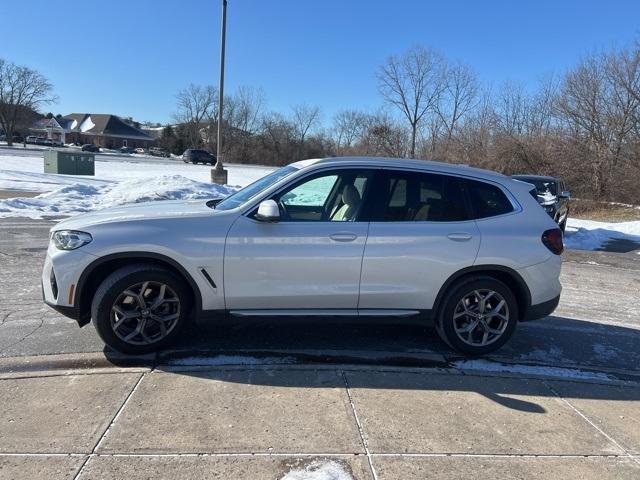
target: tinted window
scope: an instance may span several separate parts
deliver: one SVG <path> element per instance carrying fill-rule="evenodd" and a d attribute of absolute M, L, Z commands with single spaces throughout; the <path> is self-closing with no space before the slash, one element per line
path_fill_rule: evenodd
<path fill-rule="evenodd" d="M 438 222 L 467 220 L 468 217 L 462 185 L 458 178 L 451 176 L 428 173 L 393 171 L 384 171 L 379 185 L 380 193 L 377 206 L 373 215 L 372 221 L 434 221 Z"/>
<path fill-rule="evenodd" d="M 513 211 L 513 206 L 501 189 L 496 186 L 485 182 L 470 180 L 466 180 L 467 187 L 469 194 L 475 218 L 485 218 L 505 214 Z"/>

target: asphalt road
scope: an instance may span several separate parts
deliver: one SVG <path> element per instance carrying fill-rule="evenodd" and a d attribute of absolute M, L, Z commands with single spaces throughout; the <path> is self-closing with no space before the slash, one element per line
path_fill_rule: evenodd
<path fill-rule="evenodd" d="M 554 315 L 542 320 L 520 324 L 512 341 L 490 358 L 505 362 L 525 363 L 640 373 L 640 250 L 626 253 L 568 251 L 564 255 L 562 282 L 564 289 L 560 305 Z M 457 358 L 455 354 L 443 345 L 431 329 L 391 323 L 377 325 L 294 321 L 253 320 L 212 326 L 186 333 L 177 349 L 182 356 L 200 353 L 230 355 L 251 352 L 265 354 L 292 355 L 311 361 L 320 361 L 326 356 L 343 360 L 397 364 L 420 364 L 437 354 L 449 360 Z M 0 287 L 3 294 L 0 298 L 0 357 L 103 351 L 104 347 L 91 325 L 80 329 L 75 322 L 60 315 L 42 303 L 39 278 L 47 243 L 48 231 L 53 222 L 27 219 L 1 219 L 0 224 Z"/>

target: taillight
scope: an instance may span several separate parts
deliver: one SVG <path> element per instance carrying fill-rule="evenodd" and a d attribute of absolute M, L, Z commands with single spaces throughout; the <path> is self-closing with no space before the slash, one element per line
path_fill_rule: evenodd
<path fill-rule="evenodd" d="M 563 236 L 562 231 L 558 228 L 554 229 L 546 230 L 542 235 L 541 239 L 543 244 L 554 254 L 559 255 L 562 253 L 564 248 L 563 243 Z"/>

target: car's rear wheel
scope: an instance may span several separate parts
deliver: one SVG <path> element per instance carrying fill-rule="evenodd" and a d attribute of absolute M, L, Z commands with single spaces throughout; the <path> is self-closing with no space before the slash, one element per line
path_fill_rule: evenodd
<path fill-rule="evenodd" d="M 451 347 L 460 352 L 471 355 L 480 355 L 492 352 L 503 346 L 514 333 L 518 317 L 518 306 L 515 297 L 510 289 L 503 283 L 491 277 L 482 276 L 464 279 L 454 284 L 449 291 L 444 300 L 436 322 L 437 331 L 441 338 Z"/>
<path fill-rule="evenodd" d="M 158 266 L 140 264 L 125 267 L 116 271 L 106 278 L 96 291 L 92 304 L 92 320 L 99 335 L 106 344 L 117 351 L 129 354 L 143 354 L 158 350 L 172 343 L 178 336 L 188 317 L 191 297 L 183 281 L 170 271 Z"/>

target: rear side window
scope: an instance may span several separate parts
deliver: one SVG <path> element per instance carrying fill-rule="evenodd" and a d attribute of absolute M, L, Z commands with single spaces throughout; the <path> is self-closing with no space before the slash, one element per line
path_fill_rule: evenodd
<path fill-rule="evenodd" d="M 377 203 L 374 209 L 372 220 L 382 222 L 415 221 L 447 222 L 468 220 L 469 216 L 466 207 L 464 193 L 460 179 L 452 176 L 429 173 L 398 171 L 383 171 L 378 186 Z"/>
<path fill-rule="evenodd" d="M 479 219 L 501 215 L 512 212 L 514 209 L 513 205 L 501 189 L 494 185 L 484 182 L 472 180 L 466 180 L 467 188 L 475 218 Z"/>

